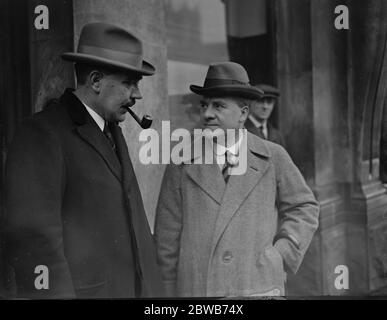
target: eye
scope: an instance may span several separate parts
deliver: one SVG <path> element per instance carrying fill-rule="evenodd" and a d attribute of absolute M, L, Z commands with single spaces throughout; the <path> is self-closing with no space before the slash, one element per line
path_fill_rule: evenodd
<path fill-rule="evenodd" d="M 129 86 L 133 86 L 138 87 L 139 83 L 139 81 L 135 80 L 127 80 L 123 82 L 125 84 Z"/>
<path fill-rule="evenodd" d="M 200 101 L 200 107 L 204 109 L 208 107 L 208 104 L 202 101 L 201 103 Z"/>
<path fill-rule="evenodd" d="M 214 107 L 217 109 L 221 109 L 226 107 L 220 103 L 214 103 Z"/>

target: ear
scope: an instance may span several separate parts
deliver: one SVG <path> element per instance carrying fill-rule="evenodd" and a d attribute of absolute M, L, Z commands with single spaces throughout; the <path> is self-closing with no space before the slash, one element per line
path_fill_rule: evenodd
<path fill-rule="evenodd" d="M 97 70 L 94 70 L 90 72 L 88 78 L 91 88 L 97 93 L 99 93 L 101 89 L 102 84 L 101 80 L 103 79 L 103 73 Z"/>
<path fill-rule="evenodd" d="M 241 113 L 240 122 L 245 122 L 247 119 L 249 112 L 249 106 L 246 105 L 241 108 Z"/>

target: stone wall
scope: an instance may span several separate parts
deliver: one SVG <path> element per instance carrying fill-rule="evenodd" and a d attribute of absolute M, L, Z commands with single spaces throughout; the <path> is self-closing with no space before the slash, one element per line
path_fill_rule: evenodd
<path fill-rule="evenodd" d="M 366 3 L 354 0 L 347 2 L 350 14 L 350 30 L 336 30 L 334 26 L 335 7 L 343 3 L 337 0 L 318 1 L 298 0 L 293 1 L 277 0 L 276 5 L 278 83 L 282 94 L 279 121 L 287 139 L 288 150 L 317 196 L 321 206 L 319 230 L 316 234 L 297 275 L 288 277 L 288 295 L 355 295 L 378 291 L 386 287 L 386 249 L 385 242 L 387 195 L 380 183 L 378 149 L 380 138 L 382 113 L 387 94 L 386 26 L 385 15 L 387 5 L 382 0 L 373 0 Z M 342 265 L 347 266 L 349 274 L 349 289 L 343 290 L 335 287 L 336 267 Z"/>
<path fill-rule="evenodd" d="M 73 43 L 73 32 L 72 1 L 68 0 L 59 0 L 54 2 L 49 0 L 33 0 L 28 1 L 29 29 L 29 34 L 30 50 L 29 54 L 30 66 L 31 92 L 31 100 L 33 112 L 37 112 L 43 109 L 46 104 L 50 99 L 57 98 L 63 93 L 66 87 L 73 87 L 74 81 L 72 66 L 61 59 L 61 53 L 68 51 L 72 51 Z M 49 14 L 49 28 L 38 30 L 34 27 L 35 7 L 39 5 L 43 5 L 47 6 Z"/>

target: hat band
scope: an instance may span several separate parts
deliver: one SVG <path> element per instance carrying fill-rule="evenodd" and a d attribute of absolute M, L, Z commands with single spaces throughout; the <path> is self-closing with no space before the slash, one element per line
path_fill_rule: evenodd
<path fill-rule="evenodd" d="M 135 54 L 128 52 L 114 50 L 93 46 L 80 45 L 78 48 L 78 53 L 86 54 L 94 56 L 105 59 L 111 60 L 129 65 L 136 68 L 142 68 L 142 55 Z"/>
<path fill-rule="evenodd" d="M 216 79 L 206 78 L 204 83 L 204 87 L 210 87 L 222 85 L 241 85 L 250 86 L 250 84 L 245 82 L 237 81 L 239 80 L 223 79 Z"/>

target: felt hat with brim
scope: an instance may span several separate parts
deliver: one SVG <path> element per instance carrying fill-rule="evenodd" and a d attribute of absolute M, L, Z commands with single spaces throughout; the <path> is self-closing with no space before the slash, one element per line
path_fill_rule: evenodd
<path fill-rule="evenodd" d="M 264 84 L 257 84 L 259 85 L 255 85 L 255 87 L 263 91 L 263 93 L 264 93 L 262 98 L 278 98 L 280 95 L 280 93 L 278 89 L 270 85 Z"/>
<path fill-rule="evenodd" d="M 204 84 L 202 87 L 195 85 L 190 85 L 190 90 L 195 93 L 204 96 L 217 96 L 221 95 L 234 96 L 252 99 L 256 99 L 262 97 L 263 93 L 261 90 L 250 85 L 248 75 L 245 69 L 241 65 L 234 62 L 219 62 L 210 64 L 205 79 Z"/>
<path fill-rule="evenodd" d="M 127 71 L 146 76 L 154 74 L 155 68 L 149 63 L 143 60 L 143 53 L 142 42 L 136 37 L 126 30 L 113 25 L 102 23 L 92 23 L 84 26 L 80 35 L 77 52 L 67 52 L 62 54 L 62 59 L 74 62 L 100 66 L 104 66 L 125 71 Z"/>

